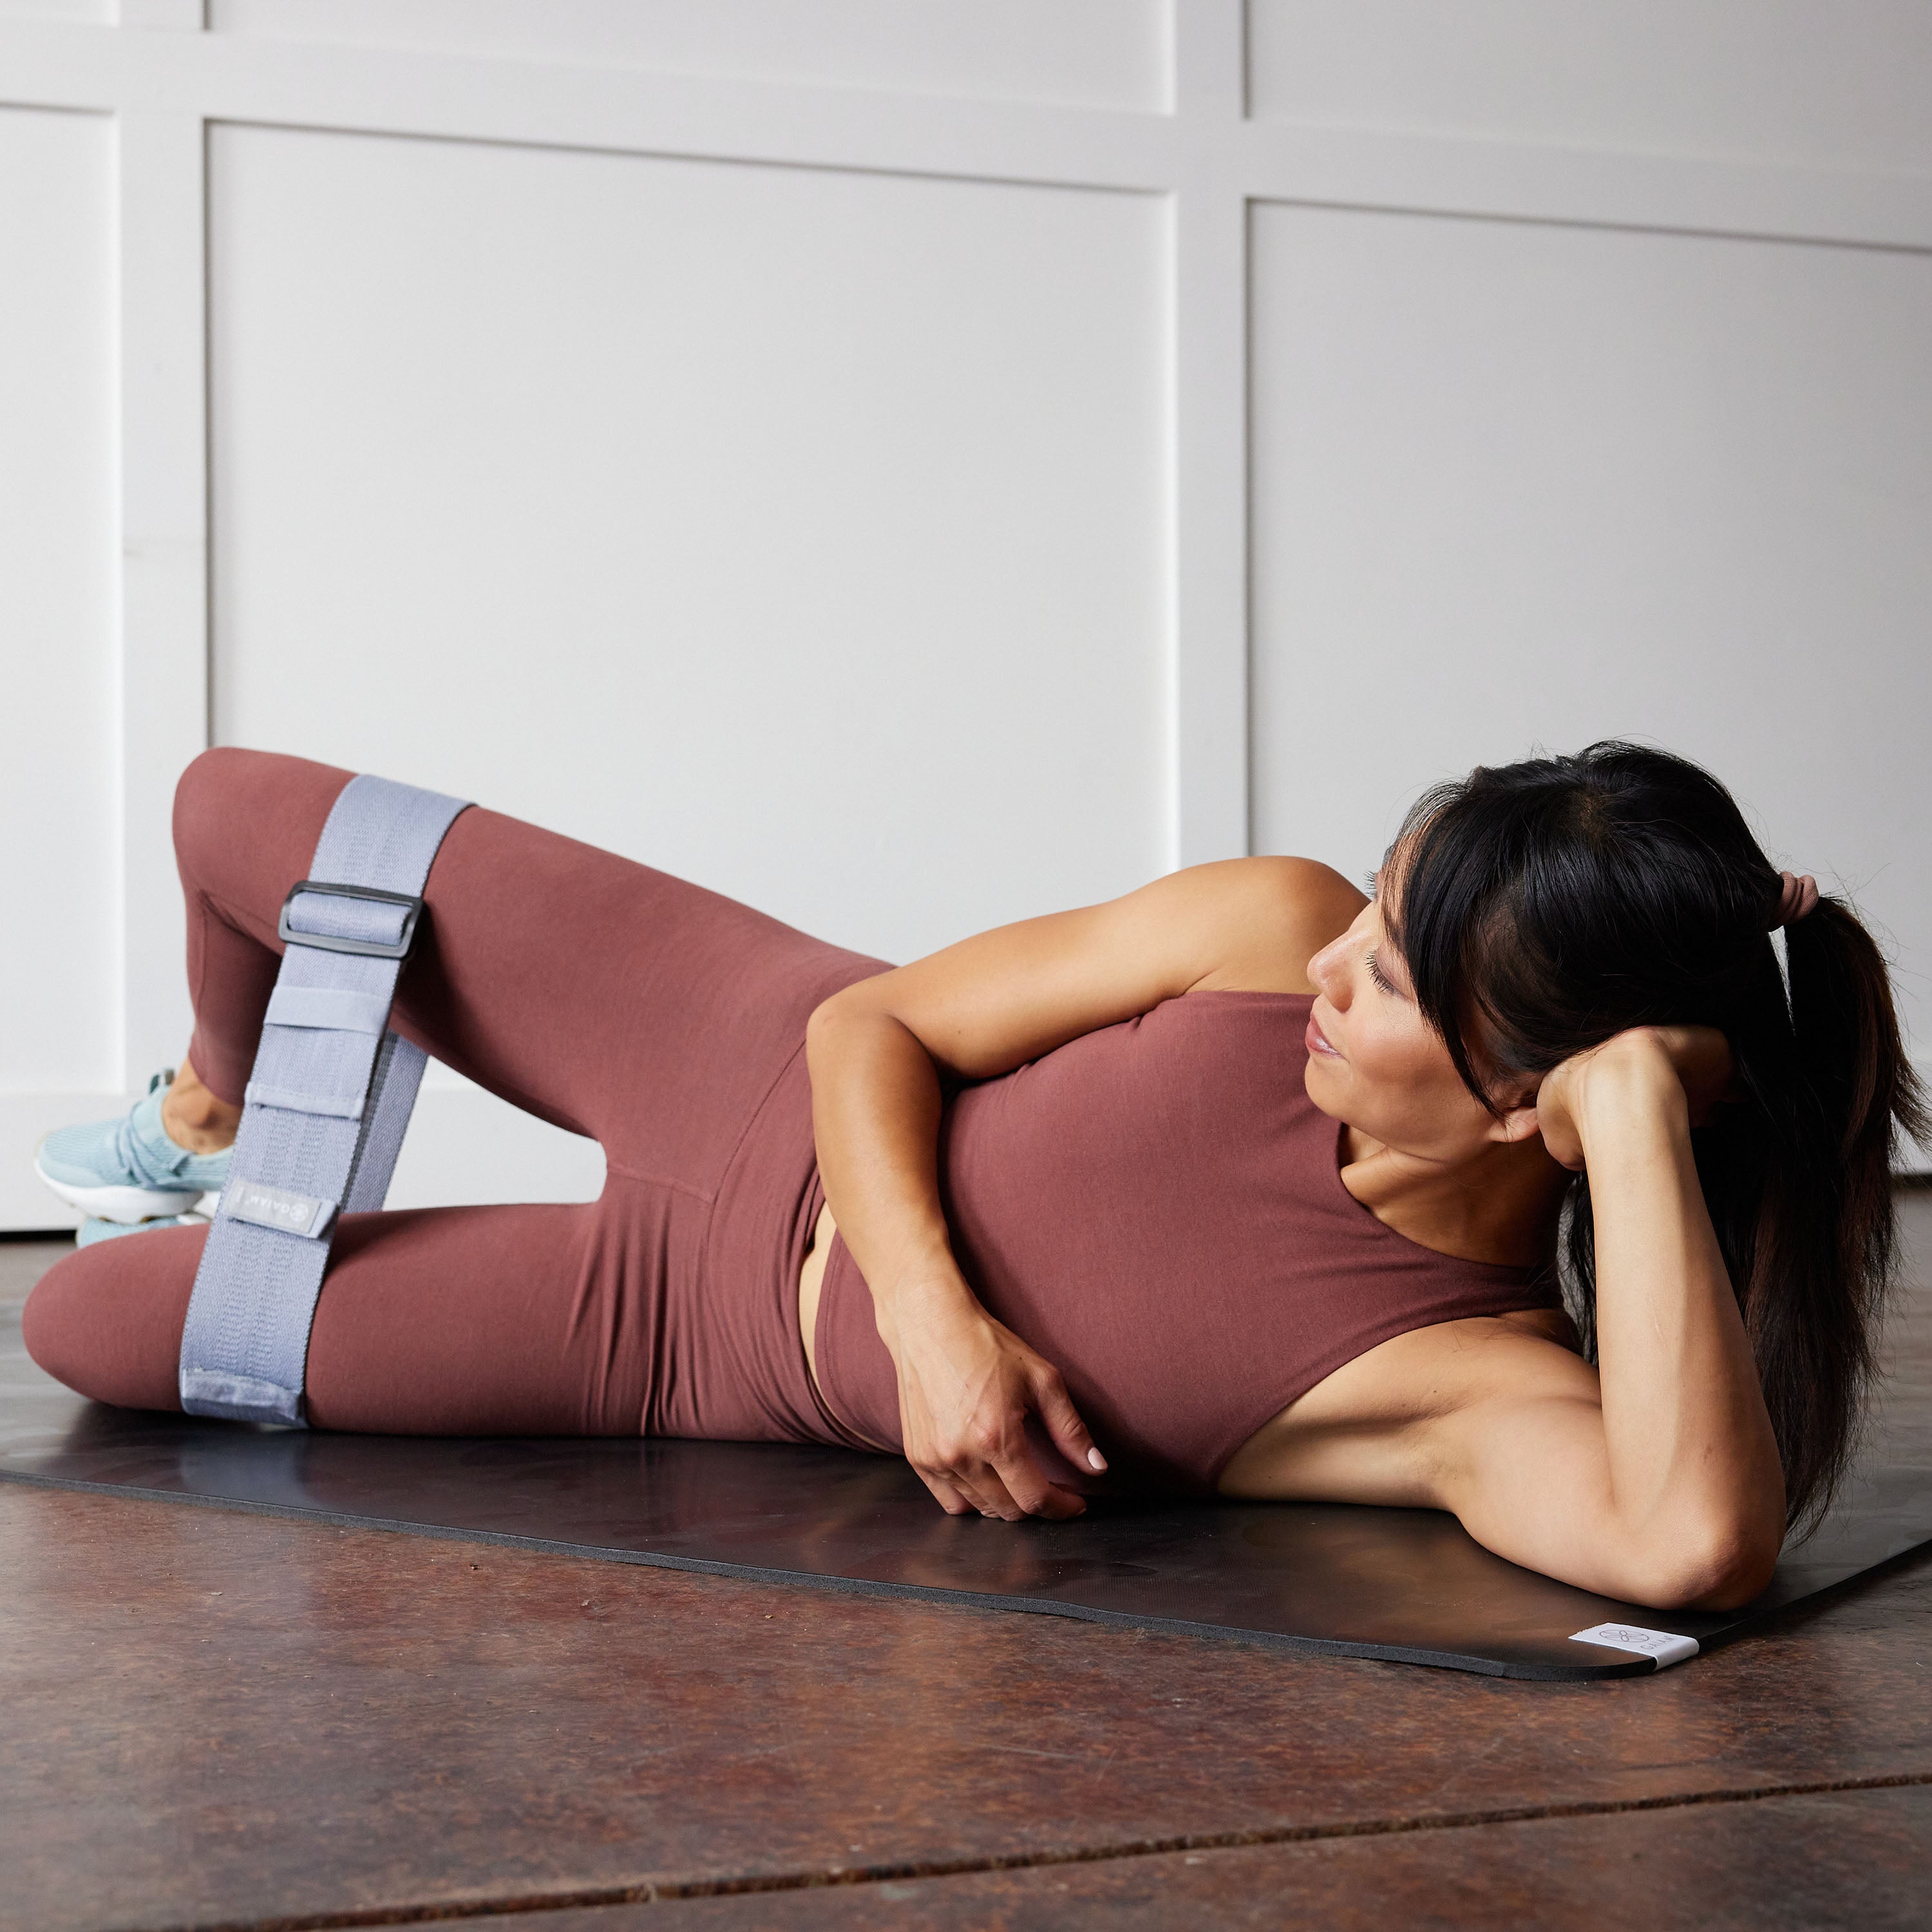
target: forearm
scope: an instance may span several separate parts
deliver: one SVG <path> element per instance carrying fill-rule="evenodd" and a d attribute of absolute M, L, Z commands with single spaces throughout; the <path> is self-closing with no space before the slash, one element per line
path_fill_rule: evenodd
<path fill-rule="evenodd" d="M 1654 1557 L 1672 1564 L 1699 1550 L 1716 1566 L 1727 1552 L 1774 1550 L 1783 1528 L 1784 1494 L 1778 1457 L 1745 1330 L 1697 1179 L 1682 1088 L 1668 1071 L 1640 1065 L 1604 1070 L 1580 1118 L 1595 1223 L 1598 1346 L 1612 1532 L 1640 1563 Z"/>
<path fill-rule="evenodd" d="M 815 1012 L 807 1034 L 819 1166 L 833 1214 L 871 1291 L 878 1330 L 895 1360 L 906 1456 L 944 1508 L 1014 1519 L 1024 1514 L 1070 1516 L 1085 1507 L 1079 1496 L 1044 1472 L 1026 1438 L 1028 1417 L 1036 1413 L 1060 1454 L 1076 1468 L 1106 1468 L 1054 1369 L 985 1312 L 953 1258 L 940 1199 L 937 1155 L 944 1096 L 938 1066 L 919 1037 L 894 1016 L 866 1001 L 833 998 Z"/>
<path fill-rule="evenodd" d="M 834 1000 L 818 1010 L 808 1030 L 808 1050 L 818 1167 L 838 1227 L 872 1293 L 882 1334 L 890 1342 L 899 1310 L 908 1296 L 968 1292 L 952 1252 L 938 1184 L 937 1149 L 944 1097 L 938 1069 L 916 1035 L 890 1015 Z"/>

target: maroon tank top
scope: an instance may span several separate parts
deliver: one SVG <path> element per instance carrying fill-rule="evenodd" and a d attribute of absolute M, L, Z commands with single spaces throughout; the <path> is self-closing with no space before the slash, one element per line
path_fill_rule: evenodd
<path fill-rule="evenodd" d="M 1062 1372 L 1076 1406 L 1118 1472 L 1165 1484 L 1210 1490 L 1226 1462 L 1264 1424 L 1333 1371 L 1390 1336 L 1447 1320 L 1557 1305 L 1554 1288 L 1535 1270 L 1460 1261 L 1424 1248 L 1378 1222 L 1342 1184 L 1339 1124 L 1315 1108 L 1304 1086 L 1309 995 L 1211 992 L 1171 999 L 1143 1016 L 1081 1036 L 1034 1062 L 960 1093 L 946 1111 L 940 1148 L 942 1196 L 957 1258 L 986 1306 Z M 841 1239 L 828 1256 L 814 1339 L 821 1392 L 833 1415 L 862 1438 L 900 1446 L 896 1378 L 862 1276 Z"/>

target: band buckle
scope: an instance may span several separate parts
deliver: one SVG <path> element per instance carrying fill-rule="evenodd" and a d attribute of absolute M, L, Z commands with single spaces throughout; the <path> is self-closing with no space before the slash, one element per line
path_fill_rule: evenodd
<path fill-rule="evenodd" d="M 292 887 L 281 905 L 278 920 L 278 936 L 285 942 L 340 953 L 400 960 L 406 958 L 412 948 L 424 904 L 422 897 L 352 885 L 304 879 Z M 397 905 L 405 908 L 400 938 L 393 942 L 313 934 L 292 928 L 290 910 L 297 898 L 305 893 Z"/>

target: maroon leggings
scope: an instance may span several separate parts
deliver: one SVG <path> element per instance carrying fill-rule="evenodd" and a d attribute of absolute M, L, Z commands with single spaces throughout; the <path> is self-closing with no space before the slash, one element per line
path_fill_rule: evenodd
<path fill-rule="evenodd" d="M 819 1205 L 802 1042 L 813 1006 L 882 964 L 820 943 L 737 903 L 620 857 L 477 807 L 455 820 L 428 878 L 425 934 L 400 977 L 392 1025 L 442 1062 L 527 1112 L 602 1144 L 608 1179 L 596 1204 L 454 1208 L 344 1216 L 316 1314 L 308 1360 L 308 1414 L 318 1426 L 381 1432 L 670 1435 L 849 1442 L 812 1391 L 796 1328 L 796 1280 Z M 223 748 L 198 758 L 178 788 L 173 830 L 188 911 L 194 1066 L 214 1093 L 239 1105 L 278 965 L 276 913 L 290 885 L 306 875 L 324 819 L 349 772 L 287 757 Z M 205 1230 L 158 1229 L 80 1250 L 44 1276 L 25 1310 L 26 1342 L 38 1364 L 82 1394 L 130 1408 L 175 1408 L 179 1341 Z"/>

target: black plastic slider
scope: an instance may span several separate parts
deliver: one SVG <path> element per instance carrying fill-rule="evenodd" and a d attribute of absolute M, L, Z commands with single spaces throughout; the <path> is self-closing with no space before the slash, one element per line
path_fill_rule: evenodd
<path fill-rule="evenodd" d="M 294 886 L 284 899 L 278 918 L 278 936 L 285 942 L 345 954 L 398 959 L 405 958 L 412 946 L 424 904 L 420 896 L 390 892 L 363 886 L 304 879 Z M 307 894 L 394 905 L 404 908 L 400 932 L 395 941 L 336 936 L 302 930 L 292 923 L 291 914 L 298 899 Z"/>

